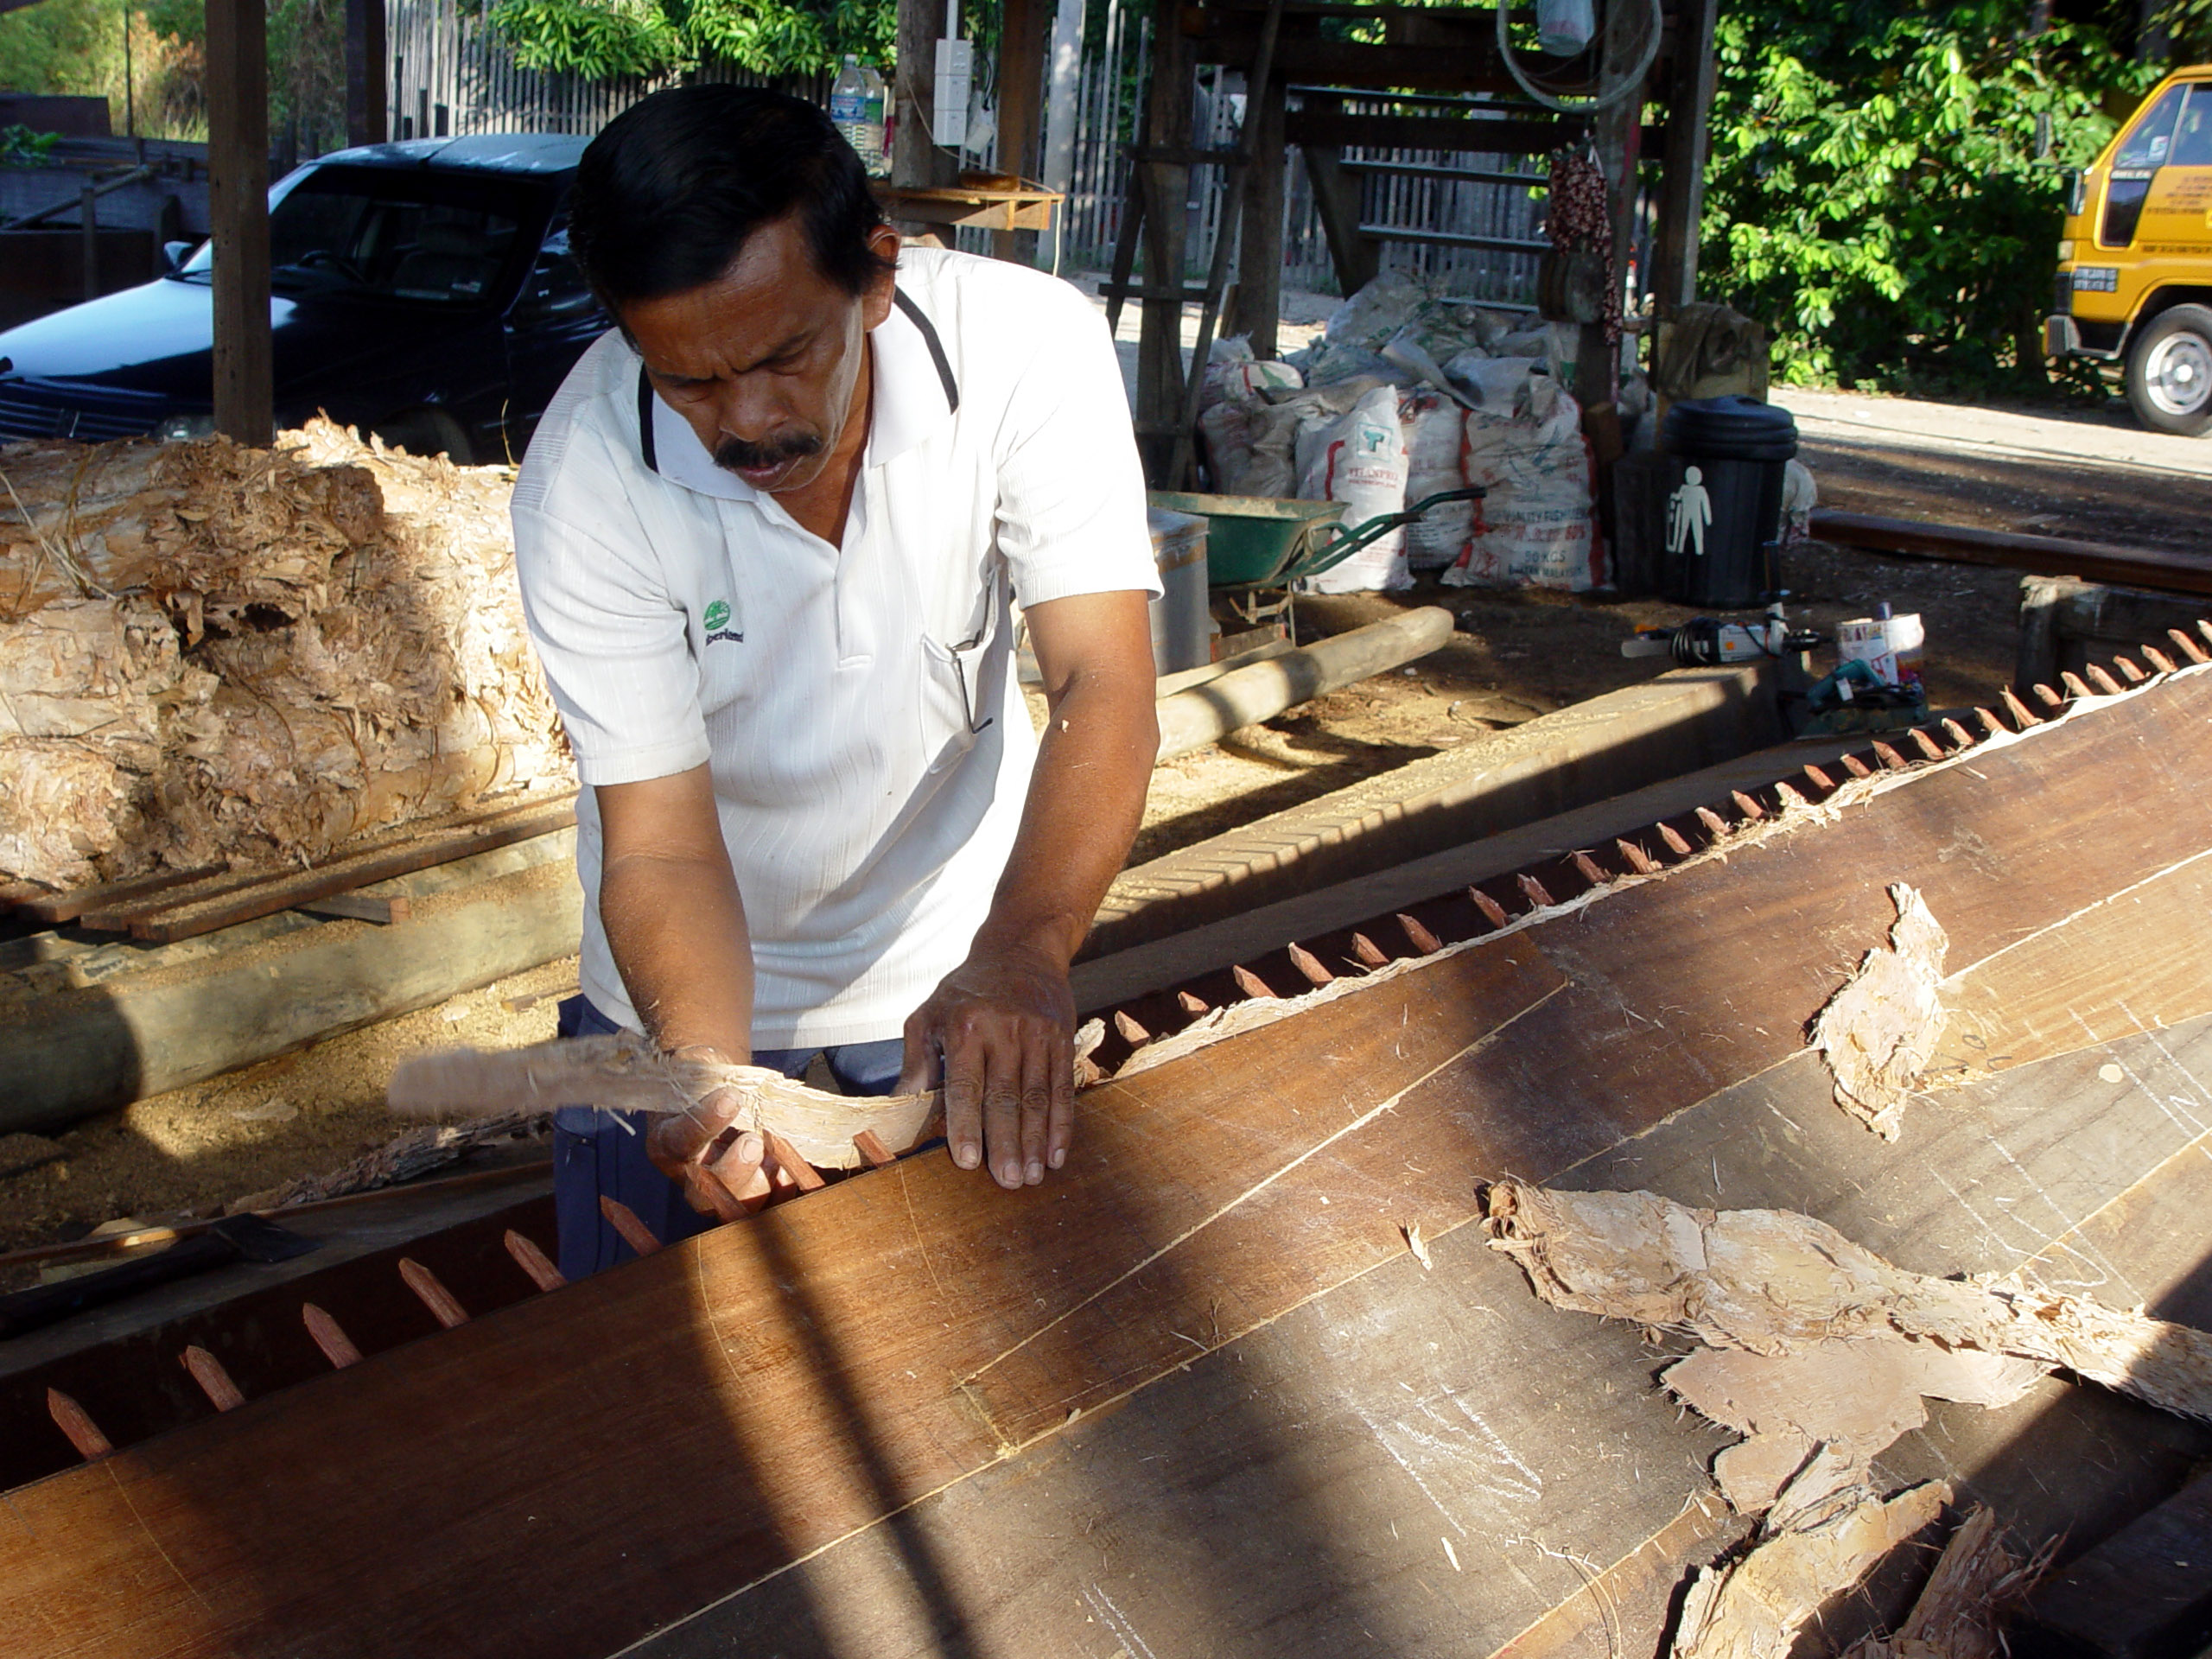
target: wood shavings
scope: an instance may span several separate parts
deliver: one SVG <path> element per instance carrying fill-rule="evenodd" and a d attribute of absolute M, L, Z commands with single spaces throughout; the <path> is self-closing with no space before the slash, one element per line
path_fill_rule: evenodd
<path fill-rule="evenodd" d="M 1835 1102 L 1886 1140 L 1898 1139 L 1905 1102 L 1936 1052 L 1946 1020 L 1938 993 L 1948 939 L 1916 889 L 1899 882 L 1887 890 L 1898 912 L 1887 944 L 1867 951 L 1855 974 L 1818 1014 L 1808 1040 L 1822 1054 L 1833 1074 Z"/>
<path fill-rule="evenodd" d="M 1433 1270 L 1434 1263 L 1431 1251 L 1423 1236 L 1421 1225 L 1417 1222 L 1404 1225 L 1401 1230 L 1406 1239 L 1409 1251 L 1425 1270 Z"/>
<path fill-rule="evenodd" d="M 1867 1637 L 1847 1650 L 1843 1659 L 1999 1659 L 2009 1651 L 1999 1626 L 2007 1611 L 2026 1598 L 2049 1562 L 2056 1541 L 2025 1560 L 2012 1553 L 1998 1528 L 1993 1510 L 1977 1505 L 1954 1532 L 1905 1624 L 1891 1637 Z"/>
<path fill-rule="evenodd" d="M 1688 1587 L 1670 1654 L 1673 1659 L 1786 1659 L 1796 1637 L 1831 1595 L 1854 1586 L 1883 1556 L 1935 1520 L 1952 1495 L 1947 1484 L 1930 1483 L 1906 1490 L 1885 1502 L 1859 1487 L 1848 1487 L 1785 1531 L 1770 1531 L 1743 1559 L 1694 1573 Z"/>
<path fill-rule="evenodd" d="M 543 1113 L 502 1114 L 464 1124 L 431 1126 L 410 1130 L 333 1173 L 301 1178 L 281 1186 L 253 1194 L 226 1205 L 226 1214 L 267 1211 L 384 1188 L 454 1162 L 477 1147 L 543 1131 L 547 1125 Z"/>
<path fill-rule="evenodd" d="M 1717 1457 L 1713 1471 L 1732 1506 L 1742 1514 L 1759 1514 L 1774 1502 L 1781 1489 L 1821 1446 L 1845 1459 L 1853 1479 L 1863 1481 L 1872 1460 L 1901 1435 L 1926 1424 L 1925 1396 L 1993 1408 L 2015 1402 L 2043 1374 L 2041 1368 L 2021 1360 L 1967 1350 L 1948 1350 L 1910 1338 L 1812 1341 L 1782 1355 L 1765 1355 L 1738 1349 L 1704 1349 L 1669 1367 L 1662 1378 L 1669 1389 L 1702 1415 L 1750 1438 Z"/>
<path fill-rule="evenodd" d="M 393 1110 L 416 1115 L 543 1113 L 571 1104 L 645 1113 L 682 1113 L 718 1090 L 734 1089 L 745 1100 L 744 1127 L 779 1134 L 817 1168 L 855 1169 L 865 1165 L 853 1137 L 871 1129 L 894 1154 L 910 1150 L 942 1130 L 941 1096 L 937 1093 L 851 1098 L 819 1090 L 761 1067 L 722 1065 L 663 1054 L 634 1033 L 552 1041 L 507 1052 L 459 1048 L 410 1058 L 396 1067 L 386 1094 Z"/>
<path fill-rule="evenodd" d="M 1789 1211 L 1713 1211 L 1681 1205 L 1648 1192 L 1563 1192 L 1505 1179 L 1488 1189 L 1485 1222 L 1492 1246 L 1516 1260 L 1538 1294 L 1555 1306 L 1693 1334 L 1710 1345 L 1777 1356 L 1821 1339 L 1915 1338 L 2061 1368 L 2176 1414 L 2212 1421 L 2212 1335 L 2012 1280 L 1941 1280 L 1899 1269 L 1820 1221 Z"/>

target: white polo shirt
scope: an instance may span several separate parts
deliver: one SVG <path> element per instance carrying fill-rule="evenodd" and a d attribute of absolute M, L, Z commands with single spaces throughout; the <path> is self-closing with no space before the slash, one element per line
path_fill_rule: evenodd
<path fill-rule="evenodd" d="M 968 950 L 1014 840 L 1037 746 L 1011 663 L 1010 601 L 1029 607 L 1072 594 L 1157 588 L 1138 461 L 1116 358 L 1099 316 L 1077 289 L 1034 270 L 947 251 L 905 250 L 891 317 L 873 333 L 873 422 L 841 547 L 801 529 L 779 503 L 716 466 L 686 423 L 650 391 L 637 353 L 611 332 L 578 361 L 535 434 L 512 499 L 518 564 L 527 615 L 585 785 L 615 785 L 709 766 L 754 952 L 756 1046 L 797 1047 L 888 1039 Z M 588 788 L 579 803 L 578 867 L 586 894 L 582 988 L 607 1016 L 639 1028 L 598 917 L 600 826 Z"/>

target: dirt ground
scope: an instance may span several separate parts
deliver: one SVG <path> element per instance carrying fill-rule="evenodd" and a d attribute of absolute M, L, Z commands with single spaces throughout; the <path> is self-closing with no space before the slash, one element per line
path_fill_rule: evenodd
<path fill-rule="evenodd" d="M 1408 593 L 1300 601 L 1300 638 L 1341 631 L 1411 605 L 1443 604 L 1457 619 L 1451 641 L 1420 663 L 1314 701 L 1159 768 L 1132 862 L 1141 862 L 1386 770 L 1663 671 L 1662 659 L 1622 658 L 1618 645 L 1639 625 L 1674 625 L 1693 613 L 1655 601 L 1443 588 L 1429 578 Z M 384 1111 L 381 1091 L 394 1065 L 407 1054 L 456 1043 L 509 1047 L 552 1036 L 554 998 L 575 984 L 573 957 L 405 1017 L 92 1121 L 57 1137 L 0 1136 L 0 1249 L 76 1236 L 121 1216 L 149 1219 L 203 1212 L 296 1176 L 333 1170 L 406 1128 Z M 1830 394 L 1789 394 L 1826 505 L 2158 547 L 2199 549 L 2212 496 L 2212 454 L 2133 435 L 2099 416 L 2010 416 Z M 1791 554 L 1784 577 L 1798 597 L 1791 613 L 1822 632 L 1884 601 L 1925 619 L 1929 695 L 1939 709 L 1986 703 L 2011 677 L 2017 638 L 2018 572 L 1883 556 L 1812 545 Z"/>

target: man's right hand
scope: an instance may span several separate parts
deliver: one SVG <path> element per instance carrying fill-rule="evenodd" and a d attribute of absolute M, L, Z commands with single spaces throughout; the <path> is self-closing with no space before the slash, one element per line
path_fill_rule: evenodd
<path fill-rule="evenodd" d="M 767 1165 L 764 1136 L 754 1131 L 739 1129 L 738 1122 L 748 1103 L 743 1090 L 727 1086 L 709 1092 L 683 1113 L 658 1116 L 647 1133 L 647 1154 L 657 1168 L 683 1188 L 688 1203 L 696 1210 L 726 1221 L 740 1218 L 761 1208 L 775 1191 L 773 1166 Z M 722 1056 L 709 1048 L 691 1047 L 677 1051 L 676 1056 L 727 1065 Z"/>

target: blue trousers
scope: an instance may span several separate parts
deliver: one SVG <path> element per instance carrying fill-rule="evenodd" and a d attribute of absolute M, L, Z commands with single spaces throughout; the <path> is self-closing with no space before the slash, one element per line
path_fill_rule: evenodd
<path fill-rule="evenodd" d="M 606 1222 L 598 1206 L 601 1196 L 611 1197 L 628 1207 L 663 1243 L 672 1243 L 716 1225 L 715 1218 L 691 1209 L 680 1187 L 655 1168 L 645 1151 L 646 1115 L 612 1112 L 582 1105 L 561 1108 L 555 1115 L 554 1155 L 559 1268 L 572 1281 L 632 1258 L 634 1254 Z M 903 1039 L 893 1039 L 816 1049 L 755 1050 L 753 1064 L 801 1077 L 817 1052 L 823 1053 L 841 1089 L 849 1095 L 888 1095 L 896 1085 L 903 1058 Z M 582 995 L 565 1000 L 558 1008 L 557 1034 L 563 1038 L 615 1033 L 620 1027 Z"/>

